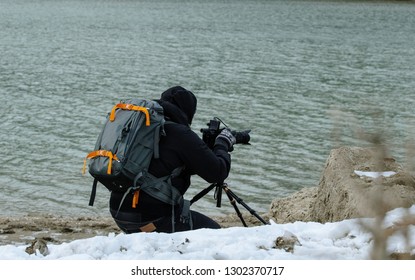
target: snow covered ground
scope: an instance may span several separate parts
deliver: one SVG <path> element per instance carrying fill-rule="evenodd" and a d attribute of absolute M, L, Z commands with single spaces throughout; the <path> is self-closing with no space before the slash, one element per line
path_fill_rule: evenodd
<path fill-rule="evenodd" d="M 372 246 L 372 236 L 362 228 L 361 222 L 370 225 L 375 219 L 352 219 L 333 223 L 298 222 L 286 224 L 277 224 L 272 222 L 268 225 L 247 228 L 241 227 L 236 227 L 217 230 L 205 229 L 171 234 L 157 233 L 141 233 L 128 235 L 122 234 L 112 234 L 74 241 L 57 245 L 48 244 L 49 253 L 45 256 L 39 253 L 30 255 L 25 252 L 26 245 L 17 246 L 13 245 L 0 246 L 0 259 L 6 260 L 136 260 L 251 260 L 279 259 L 283 260 L 364 260 L 369 258 Z M 415 255 L 415 225 L 409 227 L 410 245 L 404 235 L 398 232 L 389 238 L 387 248 L 388 253 L 410 251 Z M 415 215 L 415 205 L 408 209 L 399 208 L 389 212 L 384 221 L 384 228 L 390 227 L 405 215 Z M 293 244 L 293 251 L 289 252 L 275 245 L 277 237 L 286 237 L 294 236 L 298 239 Z"/>
<path fill-rule="evenodd" d="M 241 227 L 236 227 L 217 230 L 205 229 L 171 234 L 157 233 L 141 233 L 128 235 L 122 234 L 112 234 L 74 241 L 57 245 L 48 243 L 48 254 L 44 256 L 39 252 L 30 255 L 24 251 L 28 245 L 10 245 L 0 246 L 0 266 L 8 272 L 16 266 L 21 267 L 22 262 L 17 262 L 17 266 L 11 261 L 34 260 L 59 260 L 74 261 L 99 260 L 101 267 L 107 263 L 102 260 L 124 260 L 131 266 L 131 261 L 136 262 L 140 260 L 140 266 L 149 262 L 165 266 L 186 260 L 185 264 L 191 264 L 195 260 L 203 261 L 202 266 L 206 267 L 206 261 L 212 261 L 215 266 L 218 262 L 213 260 L 226 260 L 232 263 L 245 264 L 247 260 L 252 264 L 265 264 L 293 260 L 299 261 L 304 260 L 366 260 L 370 258 L 373 242 L 372 235 L 364 230 L 361 226 L 362 222 L 366 225 L 372 224 L 376 220 L 367 218 L 346 220 L 338 222 L 322 224 L 313 222 L 298 222 L 286 224 L 277 224 L 272 222 L 268 225 L 247 228 Z M 403 233 L 397 232 L 388 239 L 387 249 L 388 253 L 399 253 L 408 252 L 415 255 L 415 225 L 410 225 L 408 239 Z M 389 212 L 383 222 L 383 228 L 389 227 L 400 221 L 404 216 L 415 215 L 415 205 L 408 209 L 396 209 Z M 30 262 L 31 271 L 41 269 L 44 262 Z M 275 245 L 278 237 L 286 242 L 286 246 Z M 70 273 L 77 273 L 77 269 L 66 272 Z M 132 273 L 133 269 L 128 268 L 128 274 Z M 29 263 L 23 261 L 25 268 Z M 86 264 L 81 261 L 81 266 Z M 109 273 L 104 274 L 109 277 Z"/>

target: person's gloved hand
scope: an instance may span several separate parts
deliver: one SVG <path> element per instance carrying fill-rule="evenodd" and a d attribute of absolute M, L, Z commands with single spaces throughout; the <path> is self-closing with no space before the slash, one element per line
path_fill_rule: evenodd
<path fill-rule="evenodd" d="M 232 134 L 230 129 L 226 128 L 224 128 L 216 138 L 215 141 L 215 145 L 218 141 L 222 141 L 227 144 L 228 148 L 228 151 L 233 151 L 233 146 L 236 142 L 236 139 L 234 135 Z"/>

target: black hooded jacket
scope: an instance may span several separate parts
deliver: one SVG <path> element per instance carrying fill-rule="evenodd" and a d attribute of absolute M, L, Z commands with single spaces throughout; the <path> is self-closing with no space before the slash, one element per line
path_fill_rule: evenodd
<path fill-rule="evenodd" d="M 223 182 L 227 177 L 229 173 L 231 160 L 227 144 L 218 139 L 212 151 L 195 132 L 191 130 L 190 125 L 196 110 L 197 102 L 195 96 L 189 91 L 181 87 L 173 87 L 164 92 L 158 101 L 163 108 L 166 119 L 168 121 L 165 125 L 166 136 L 161 137 L 159 146 L 160 152 L 160 158 L 152 160 L 148 171 L 156 177 L 168 176 L 175 168 L 183 166 L 185 167 L 178 177 L 172 178 L 172 185 L 175 187 L 183 194 L 187 191 L 191 183 L 191 175 L 198 175 L 209 183 Z M 163 216 L 169 216 L 172 212 L 171 206 L 163 203 L 140 191 L 140 197 L 136 208 L 131 208 L 133 194 L 128 194 L 121 207 L 120 211 L 125 212 L 135 212 L 140 213 L 141 219 L 145 221 L 153 220 Z M 117 210 L 124 194 L 120 193 L 112 192 L 110 202 L 110 209 Z"/>

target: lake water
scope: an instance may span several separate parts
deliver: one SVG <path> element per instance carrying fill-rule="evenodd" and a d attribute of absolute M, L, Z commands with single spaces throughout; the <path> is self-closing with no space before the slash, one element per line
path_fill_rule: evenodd
<path fill-rule="evenodd" d="M 0 214 L 5 215 L 20 215 L 30 213 L 47 213 L 66 216 L 109 215 L 107 207 L 108 193 L 104 187 L 99 188 L 94 208 L 87 206 L 92 182 L 91 176 L 81 176 L 83 158 L 93 148 L 106 114 L 116 102 L 125 97 L 159 98 L 161 92 L 174 85 L 181 85 L 193 91 L 198 99 L 198 109 L 192 128 L 198 133 L 212 117 L 219 117 L 235 130 L 251 129 L 251 145 L 237 145 L 232 155 L 232 168 L 228 183 L 231 189 L 257 212 L 266 211 L 273 199 L 285 197 L 304 187 L 317 186 L 330 149 L 343 145 L 368 145 L 356 132 L 376 133 L 382 131 L 393 156 L 401 163 L 408 162 L 407 149 L 415 140 L 415 2 L 335 1 L 115 1 L 35 1 L 0 0 L 0 145 L 3 150 L 0 172 Z M 211 214 L 228 214 L 234 212 L 224 195 L 222 208 L 216 208 L 212 192 L 193 205 L 195 209 Z M 195 176 L 187 199 L 206 187 L 207 183 Z"/>

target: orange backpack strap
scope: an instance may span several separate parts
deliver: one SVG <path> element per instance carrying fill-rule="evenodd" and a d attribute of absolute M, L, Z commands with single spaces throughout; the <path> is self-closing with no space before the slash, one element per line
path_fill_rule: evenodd
<path fill-rule="evenodd" d="M 97 150 L 90 153 L 85 157 L 84 162 L 83 170 L 83 174 L 85 174 L 86 168 L 86 163 L 87 159 L 91 159 L 99 156 L 108 157 L 109 159 L 108 165 L 107 174 L 111 174 L 112 167 L 112 163 L 113 159 L 118 160 L 117 156 L 110 151 L 104 150 Z"/>
<path fill-rule="evenodd" d="M 132 208 L 136 208 L 137 205 L 139 200 L 140 189 L 138 189 L 134 191 L 134 193 L 132 201 Z"/>
<path fill-rule="evenodd" d="M 120 104 L 116 104 L 112 109 L 110 114 L 109 119 L 111 122 L 115 120 L 115 113 L 117 109 L 120 109 L 134 111 L 140 111 L 144 113 L 146 117 L 146 123 L 145 121 L 146 126 L 150 126 L 150 115 L 147 108 L 141 106 L 133 105 L 134 104 L 118 103 Z"/>

